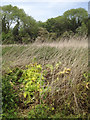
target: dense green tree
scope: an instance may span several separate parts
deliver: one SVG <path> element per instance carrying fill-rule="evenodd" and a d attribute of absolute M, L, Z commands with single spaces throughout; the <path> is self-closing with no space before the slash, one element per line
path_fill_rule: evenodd
<path fill-rule="evenodd" d="M 15 36 L 19 35 L 19 21 L 17 19 L 17 23 L 13 29 L 13 35 Z"/>
<path fill-rule="evenodd" d="M 57 37 L 61 35 L 63 33 L 68 29 L 67 24 L 68 26 L 68 21 L 65 21 L 64 17 L 63 16 L 60 16 L 55 18 L 56 19 L 55 30 L 57 34 Z"/>
<path fill-rule="evenodd" d="M 82 25 L 82 22 L 86 22 L 84 21 L 88 18 L 88 14 L 86 10 L 82 8 L 77 8 L 79 9 L 72 9 L 67 11 L 63 14 L 65 21 L 66 21 L 70 24 L 66 24 L 70 27 L 67 28 L 73 31 L 73 32 L 77 31 L 75 30 Z"/>
<path fill-rule="evenodd" d="M 12 31 L 13 37 L 15 41 L 19 41 L 20 40 L 18 35 L 19 35 L 18 31 L 19 33 L 19 29 L 18 29 L 22 23 L 22 16 L 25 16 L 26 15 L 24 11 L 23 10 L 18 8 L 19 7 L 14 6 L 14 7 L 11 5 L 7 5 L 0 7 L 1 9 L 0 14 L 1 12 L 2 20 L 2 31 L 6 33 L 7 35 L 4 34 L 3 32 L 2 37 L 3 39 L 4 37 L 6 42 L 6 38 L 9 38 L 5 36 L 8 36 L 10 33 L 10 31 Z M 16 22 L 19 21 L 19 23 Z"/>
<path fill-rule="evenodd" d="M 73 31 L 71 32 L 76 33 L 77 28 L 81 29 L 85 29 L 83 28 L 87 29 L 85 28 L 89 26 L 86 25 L 87 23 L 88 14 L 86 10 L 82 8 L 78 8 L 76 9 L 72 9 L 65 12 L 62 16 L 57 16 L 59 17 L 48 19 L 45 23 L 47 24 L 45 26 L 49 33 L 50 32 L 55 32 L 57 34 L 57 38 L 58 37 L 66 31 Z M 86 27 L 81 26 L 83 25 L 84 23 Z"/>
<path fill-rule="evenodd" d="M 12 25 L 16 23 L 18 19 L 22 22 L 24 16 L 25 17 L 26 16 L 25 11 L 24 13 L 23 9 L 19 9 L 18 7 L 14 6 L 14 7 L 11 5 L 6 5 L 1 7 L 1 11 L 0 11 L 3 19 L 5 15 L 5 21 L 8 27 L 8 28 L 12 27 Z"/>
<path fill-rule="evenodd" d="M 88 34 L 88 29 L 85 24 L 86 23 L 82 23 L 82 25 L 76 29 L 76 32 L 79 33 L 77 34 L 82 36 L 83 34 L 83 36 Z"/>
<path fill-rule="evenodd" d="M 24 27 L 25 32 L 28 33 L 31 38 L 31 39 L 35 39 L 37 36 L 38 30 L 38 26 L 36 22 L 32 17 L 28 16 L 26 16 L 23 27 Z"/>
<path fill-rule="evenodd" d="M 54 38 L 55 39 L 66 34 L 68 34 L 67 32 L 70 31 L 69 33 L 70 36 L 70 33 L 77 34 L 77 33 L 81 35 L 83 34 L 81 33 L 87 34 L 88 24 L 88 14 L 86 10 L 82 8 L 72 9 L 69 10 L 65 12 L 64 13 L 62 16 L 57 16 L 59 17 L 49 19 L 45 22 L 38 21 L 38 22 L 31 17 L 26 14 L 23 9 L 20 9 L 16 6 L 8 5 L 4 5 L 6 6 L 0 6 L 0 14 L 1 18 L 0 21 L 2 21 L 2 35 L 3 41 L 7 41 L 9 37 L 9 40 L 13 41 L 12 44 L 15 40 L 15 42 L 23 43 L 22 42 L 26 43 L 30 42 L 34 42 L 36 38 L 37 38 L 39 34 L 38 33 L 40 27 L 43 28 L 44 28 L 49 32 L 48 35 L 50 38 Z M 43 31 L 42 29 L 42 31 L 41 34 Z M 11 40 L 10 38 L 11 35 Z M 24 40 L 27 39 L 26 41 Z"/>
<path fill-rule="evenodd" d="M 88 20 L 88 36 L 90 40 L 90 17 Z"/>
<path fill-rule="evenodd" d="M 8 5 L 0 7 L 1 9 L 0 13 L 2 14 L 3 32 L 4 31 L 5 33 L 7 28 L 8 33 L 10 29 L 13 28 L 13 31 L 14 39 L 16 35 L 18 39 L 19 38 L 18 40 L 17 38 L 17 41 L 20 40 L 20 37 L 24 36 L 22 37 L 27 36 L 25 34 L 29 33 L 27 34 L 31 37 L 29 38 L 35 39 L 37 36 L 38 30 L 38 26 L 35 20 L 30 16 L 26 15 L 23 9 L 19 9 L 18 7 L 14 6 L 14 7 L 11 5 Z M 19 24 L 16 22 L 19 21 Z"/>
<path fill-rule="evenodd" d="M 37 23 L 38 27 L 45 27 L 46 26 L 46 22 L 38 21 Z"/>
<path fill-rule="evenodd" d="M 20 23 L 18 19 L 17 22 L 17 23 L 13 29 L 12 34 L 13 32 L 14 40 L 14 41 L 18 41 L 18 42 L 22 43 L 22 39 L 19 33 L 19 27 Z"/>
<path fill-rule="evenodd" d="M 2 32 L 5 32 L 5 34 L 7 30 L 6 29 L 6 22 L 5 17 L 6 19 L 5 15 L 2 19 Z"/>
<path fill-rule="evenodd" d="M 46 26 L 45 26 L 48 32 L 55 32 L 55 28 L 56 20 L 53 18 L 49 19 L 46 21 Z"/>

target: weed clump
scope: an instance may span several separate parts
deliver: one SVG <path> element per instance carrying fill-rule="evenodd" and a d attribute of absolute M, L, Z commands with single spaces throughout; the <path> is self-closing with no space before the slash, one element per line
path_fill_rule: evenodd
<path fill-rule="evenodd" d="M 63 118 L 67 117 L 70 118 L 75 117 L 73 118 L 78 118 L 80 117 L 85 118 L 89 116 L 89 106 L 88 108 L 89 102 L 89 87 L 90 83 L 88 79 L 90 75 L 88 74 L 90 73 L 83 73 L 83 76 L 82 81 L 76 82 L 72 80 L 70 75 L 72 71 L 72 69 L 70 68 L 65 68 L 61 69 L 62 63 L 60 62 L 55 63 L 57 64 L 48 64 L 43 67 L 42 65 L 34 62 L 32 62 L 23 69 L 18 68 L 12 69 L 14 70 L 9 70 L 7 74 L 3 76 L 2 90 L 3 88 L 3 114 L 4 118 L 6 116 L 12 117 L 11 114 L 13 111 L 14 115 L 17 115 L 18 117 L 18 114 L 16 110 L 14 109 L 18 108 L 17 110 L 21 109 L 25 110 L 30 109 L 27 114 L 27 117 L 30 118 Z M 7 111 L 8 115 L 6 113 Z M 12 107 L 12 111 L 11 109 Z"/>

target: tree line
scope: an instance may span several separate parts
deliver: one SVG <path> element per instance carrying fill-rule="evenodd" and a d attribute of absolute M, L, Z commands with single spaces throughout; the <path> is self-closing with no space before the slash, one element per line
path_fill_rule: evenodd
<path fill-rule="evenodd" d="M 2 42 L 3 44 L 18 43 L 27 43 L 34 42 L 38 36 L 42 36 L 42 34 L 48 34 L 48 39 L 51 38 L 53 38 L 55 40 L 58 38 L 66 36 L 75 35 L 79 35 L 83 36 L 88 34 L 88 12 L 83 8 L 72 9 L 65 11 L 63 15 L 58 17 L 49 19 L 45 22 L 37 21 L 31 16 L 27 15 L 23 9 L 20 9 L 16 6 L 8 5 L 4 5 L 6 6 L 0 6 L 0 12 L 2 27 L 2 32 L 1 30 L 2 36 Z"/>

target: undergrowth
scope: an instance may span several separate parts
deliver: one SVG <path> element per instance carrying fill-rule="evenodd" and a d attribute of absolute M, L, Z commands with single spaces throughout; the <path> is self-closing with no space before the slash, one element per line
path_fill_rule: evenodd
<path fill-rule="evenodd" d="M 22 109 L 22 111 L 29 109 L 29 113 L 26 113 L 27 118 L 89 118 L 89 93 L 90 81 L 89 83 L 90 74 L 85 72 L 84 74 L 83 72 L 82 79 L 79 81 L 73 81 L 70 77 L 70 75 L 72 71 L 70 68 L 65 68 L 61 69 L 62 63 L 60 62 L 55 63 L 57 64 L 48 64 L 44 66 L 35 62 L 32 62 L 23 69 L 20 69 L 19 67 L 12 69 L 8 69 L 8 73 L 5 74 L 2 79 L 2 85 L 3 97 L 2 101 L 3 103 L 3 118 L 19 118 L 19 109 Z M 21 116 L 22 118 L 23 116 L 23 112 Z"/>

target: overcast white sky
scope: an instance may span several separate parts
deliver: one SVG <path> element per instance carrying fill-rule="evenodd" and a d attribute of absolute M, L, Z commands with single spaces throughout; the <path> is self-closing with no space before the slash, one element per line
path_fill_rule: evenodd
<path fill-rule="evenodd" d="M 88 0 L 2 0 L 1 5 L 4 6 L 2 5 L 7 5 L 12 4 L 10 5 L 16 6 L 20 8 L 24 9 L 24 10 L 27 14 L 31 16 L 38 21 L 43 21 L 43 22 L 47 20 L 49 18 L 56 17 L 61 15 L 67 10 L 74 8 L 79 8 L 81 7 L 87 10 L 88 10 Z"/>

